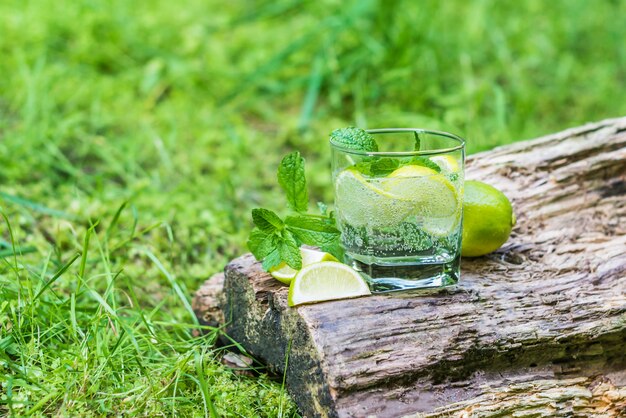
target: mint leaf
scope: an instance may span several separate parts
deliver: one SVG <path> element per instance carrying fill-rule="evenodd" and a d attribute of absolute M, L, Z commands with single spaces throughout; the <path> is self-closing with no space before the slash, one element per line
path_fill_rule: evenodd
<path fill-rule="evenodd" d="M 336 240 L 321 247 L 322 250 L 331 254 L 341 262 L 344 260 L 345 250 L 339 238 L 336 239 Z"/>
<path fill-rule="evenodd" d="M 354 127 L 346 127 L 348 128 L 335 129 L 330 135 L 330 141 L 345 148 L 367 152 L 378 152 L 378 146 L 373 136 L 362 129 Z"/>
<path fill-rule="evenodd" d="M 282 160 L 279 166 L 277 175 L 279 184 L 283 189 L 286 195 L 288 207 L 297 212 L 306 212 L 308 207 L 308 194 L 306 186 L 306 182 L 304 166 L 304 161 L 299 152 L 295 151 L 285 156 Z"/>
<path fill-rule="evenodd" d="M 285 222 L 288 230 L 292 232 L 305 244 L 312 245 L 316 245 L 319 240 L 334 239 L 340 235 L 340 231 L 326 219 L 312 216 L 300 215 L 295 216 L 286 216 Z M 317 242 L 312 242 L 317 238 Z"/>
<path fill-rule="evenodd" d="M 362 161 L 356 164 L 355 168 L 365 175 L 372 177 L 382 177 L 387 175 L 391 173 L 401 166 L 407 164 L 400 160 L 392 158 L 382 157 L 384 158 L 371 159 Z"/>
<path fill-rule="evenodd" d="M 280 253 L 278 248 L 274 248 L 272 252 L 268 254 L 264 259 L 263 257 L 262 266 L 265 271 L 268 271 L 274 267 L 278 266 L 281 262 L 281 258 Z"/>
<path fill-rule="evenodd" d="M 431 169 L 439 173 L 441 172 L 441 168 L 435 163 L 428 158 L 426 157 L 413 157 L 409 164 L 420 165 Z"/>
<path fill-rule="evenodd" d="M 408 165 L 420 165 L 432 169 L 438 173 L 442 172 L 441 169 L 436 163 L 432 162 L 429 158 L 416 156 L 410 159 L 385 158 L 381 158 L 374 160 L 368 160 L 362 161 L 354 165 L 357 170 L 363 174 L 370 177 L 384 177 L 390 174 L 398 168 Z"/>
<path fill-rule="evenodd" d="M 371 170 L 374 175 L 385 175 L 390 173 L 396 170 L 400 165 L 400 160 L 391 158 L 381 158 L 374 161 L 371 166 Z"/>
<path fill-rule="evenodd" d="M 275 232 L 284 228 L 284 223 L 273 211 L 266 209 L 253 209 L 252 214 L 253 222 L 261 231 L 269 233 Z"/>
<path fill-rule="evenodd" d="M 287 265 L 296 270 L 302 269 L 302 258 L 301 253 L 299 248 L 299 244 L 295 238 L 290 231 L 283 231 L 282 240 L 280 241 L 279 250 L 281 260 L 285 262 Z"/>
<path fill-rule="evenodd" d="M 257 228 L 256 228 L 251 231 L 247 244 L 248 248 L 257 259 L 261 260 L 270 254 L 276 247 L 274 240 L 275 234 L 269 234 Z"/>
<path fill-rule="evenodd" d="M 285 220 L 286 227 L 298 240 L 304 244 L 315 246 L 332 254 L 340 260 L 343 256 L 343 252 L 340 241 L 340 232 L 336 227 L 329 223 L 329 219 L 323 219 L 306 216 L 288 216 Z"/>

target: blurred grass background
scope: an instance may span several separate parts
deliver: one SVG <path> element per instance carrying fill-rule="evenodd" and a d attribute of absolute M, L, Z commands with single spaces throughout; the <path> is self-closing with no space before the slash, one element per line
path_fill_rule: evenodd
<path fill-rule="evenodd" d="M 291 1 L 220 2 L 211 0 L 129 2 L 120 0 L 35 1 L 5 0 L 0 5 L 0 203 L 4 219 L 0 227 L 0 415 L 35 415 L 82 416 L 111 414 L 193 416 L 295 416 L 297 412 L 277 379 L 239 377 L 219 364 L 220 351 L 211 347 L 219 330 L 210 330 L 205 337 L 193 337 L 194 318 L 187 305 L 194 290 L 231 258 L 245 251 L 245 239 L 250 228 L 249 209 L 260 206 L 281 210 L 282 203 L 275 179 L 275 166 L 284 153 L 297 148 L 305 155 L 313 200 L 331 201 L 327 136 L 332 129 L 354 124 L 363 127 L 416 126 L 451 130 L 467 138 L 470 153 L 596 120 L 626 114 L 623 92 L 626 85 L 626 2 L 622 1 L 381 1 Z"/>

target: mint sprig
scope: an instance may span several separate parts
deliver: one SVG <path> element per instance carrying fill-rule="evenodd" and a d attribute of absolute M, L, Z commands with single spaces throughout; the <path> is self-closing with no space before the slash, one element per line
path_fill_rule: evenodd
<path fill-rule="evenodd" d="M 284 157 L 279 166 L 277 175 L 279 184 L 285 192 L 288 207 L 297 214 L 287 216 L 284 220 L 274 212 L 268 209 L 258 208 L 252 210 L 252 217 L 255 227 L 251 232 L 247 243 L 250 250 L 266 271 L 284 262 L 289 266 L 297 270 L 302 267 L 302 260 L 299 247 L 303 244 L 315 246 L 332 254 L 340 260 L 343 256 L 343 249 L 340 242 L 340 232 L 335 226 L 335 221 L 331 213 L 327 214 L 324 209 L 321 215 L 305 214 L 308 207 L 308 195 L 304 167 L 304 160 L 298 152 L 293 152 Z M 319 208 L 326 208 L 322 203 Z"/>

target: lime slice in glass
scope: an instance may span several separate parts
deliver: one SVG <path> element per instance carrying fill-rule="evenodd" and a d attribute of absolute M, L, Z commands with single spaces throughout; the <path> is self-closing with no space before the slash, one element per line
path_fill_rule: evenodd
<path fill-rule="evenodd" d="M 338 216 L 342 218 L 345 222 L 355 227 L 367 226 L 376 228 L 394 225 L 398 224 L 411 213 L 414 205 L 411 200 L 399 197 L 382 189 L 378 186 L 384 183 L 384 179 L 377 179 L 369 181 L 356 169 L 348 168 L 339 173 L 335 180 L 335 204 Z"/>
<path fill-rule="evenodd" d="M 310 264 L 325 261 L 338 261 L 334 256 L 326 252 L 312 249 L 300 248 L 302 259 L 302 266 L 304 267 Z M 275 278 L 288 286 L 296 275 L 298 271 L 290 267 L 283 261 L 281 264 L 270 270 L 270 274 Z"/>
<path fill-rule="evenodd" d="M 396 170 L 389 175 L 382 186 L 386 192 L 413 202 L 412 215 L 416 216 L 424 231 L 437 236 L 442 236 L 452 232 L 458 224 L 461 214 L 460 200 L 456 188 L 445 176 L 429 168 L 417 165 L 407 165 Z"/>
<path fill-rule="evenodd" d="M 288 302 L 289 306 L 294 306 L 306 303 L 310 303 L 370 295 L 370 291 L 364 279 L 352 268 L 342 263 L 329 261 L 310 264 L 299 271 L 291 283 L 288 296 Z"/>

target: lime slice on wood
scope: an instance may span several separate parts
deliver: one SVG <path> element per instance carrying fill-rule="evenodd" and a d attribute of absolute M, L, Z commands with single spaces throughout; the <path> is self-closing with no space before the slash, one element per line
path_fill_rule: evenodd
<path fill-rule="evenodd" d="M 288 302 L 289 306 L 294 306 L 302 304 L 363 296 L 371 294 L 366 282 L 354 269 L 342 263 L 329 261 L 311 264 L 300 270 L 291 283 L 288 296 Z"/>
<path fill-rule="evenodd" d="M 322 251 L 304 248 L 300 248 L 302 259 L 302 266 L 304 267 L 310 264 L 325 261 L 338 261 L 335 257 L 328 253 Z M 270 274 L 275 278 L 288 286 L 296 275 L 298 271 L 290 267 L 283 261 L 281 264 L 270 270 Z"/>

